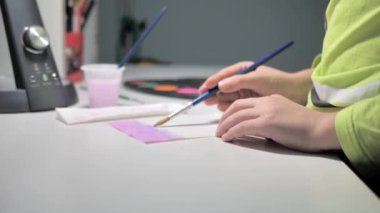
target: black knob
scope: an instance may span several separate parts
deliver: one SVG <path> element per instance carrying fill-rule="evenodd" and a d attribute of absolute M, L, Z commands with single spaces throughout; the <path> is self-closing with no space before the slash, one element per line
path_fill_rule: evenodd
<path fill-rule="evenodd" d="M 41 53 L 46 49 L 48 48 L 50 43 L 48 34 L 46 30 L 42 27 L 40 26 L 29 26 L 24 29 L 24 30 L 22 38 L 24 45 L 25 49 L 30 52 L 36 54 Z"/>

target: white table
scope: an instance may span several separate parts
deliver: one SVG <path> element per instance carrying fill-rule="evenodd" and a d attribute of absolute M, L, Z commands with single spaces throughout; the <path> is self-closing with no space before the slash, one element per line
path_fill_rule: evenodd
<path fill-rule="evenodd" d="M 46 112 L 14 114 L 0 114 L 0 212 L 4 213 L 85 212 L 94 213 L 101 212 L 124 213 L 153 212 L 157 213 L 180 212 L 218 212 L 250 212 L 335 212 L 380 212 L 380 201 L 354 173 L 340 160 L 334 156 L 305 154 L 291 151 L 274 144 L 261 142 L 237 145 L 223 142 L 217 137 L 163 143 L 151 145 L 142 144 L 111 128 L 104 122 L 68 126 L 56 120 L 54 111 Z M 218 69 L 211 67 L 173 67 L 149 68 L 130 67 L 126 73 L 126 78 L 133 79 L 149 76 L 163 77 L 181 74 L 185 76 L 200 75 L 206 76 Z M 146 97 L 133 92 L 125 91 L 123 93 L 145 100 L 155 100 L 151 95 Z M 81 105 L 86 103 L 86 94 L 80 90 Z M 207 108 L 200 106 L 198 112 Z"/>

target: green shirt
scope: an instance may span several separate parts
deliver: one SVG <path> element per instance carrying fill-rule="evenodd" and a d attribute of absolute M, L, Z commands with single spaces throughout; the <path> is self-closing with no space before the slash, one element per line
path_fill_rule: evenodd
<path fill-rule="evenodd" d="M 310 94 L 307 107 L 321 111 L 339 111 L 336 116 L 335 124 L 336 132 L 344 153 L 358 172 L 366 178 L 372 178 L 380 174 L 380 0 L 331 0 L 326 12 L 327 28 L 323 44 L 322 53 L 313 61 L 314 72 L 312 76 L 313 83 L 316 93 L 322 101 L 330 105 L 330 107 L 318 107 L 313 101 Z"/>

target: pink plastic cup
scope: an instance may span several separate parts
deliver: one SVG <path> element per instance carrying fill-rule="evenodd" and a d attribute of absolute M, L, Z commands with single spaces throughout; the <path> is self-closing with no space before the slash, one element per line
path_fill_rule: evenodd
<path fill-rule="evenodd" d="M 80 68 L 84 71 L 85 82 L 87 87 L 89 99 L 89 107 L 101 107 L 114 106 L 118 104 L 118 100 L 123 71 L 124 71 L 124 67 L 118 68 L 118 66 L 114 64 L 87 64 L 89 65 L 84 65 Z"/>

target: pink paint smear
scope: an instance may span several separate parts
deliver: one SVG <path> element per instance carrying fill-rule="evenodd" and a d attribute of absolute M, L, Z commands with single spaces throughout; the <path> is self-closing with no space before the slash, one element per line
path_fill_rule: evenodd
<path fill-rule="evenodd" d="M 135 120 L 124 120 L 122 121 L 115 121 L 110 123 L 111 126 L 116 129 L 138 140 L 147 144 L 154 143 L 170 141 L 178 139 L 180 139 L 180 137 L 173 134 L 167 131 L 162 130 L 153 126 L 145 124 L 139 121 Z"/>

